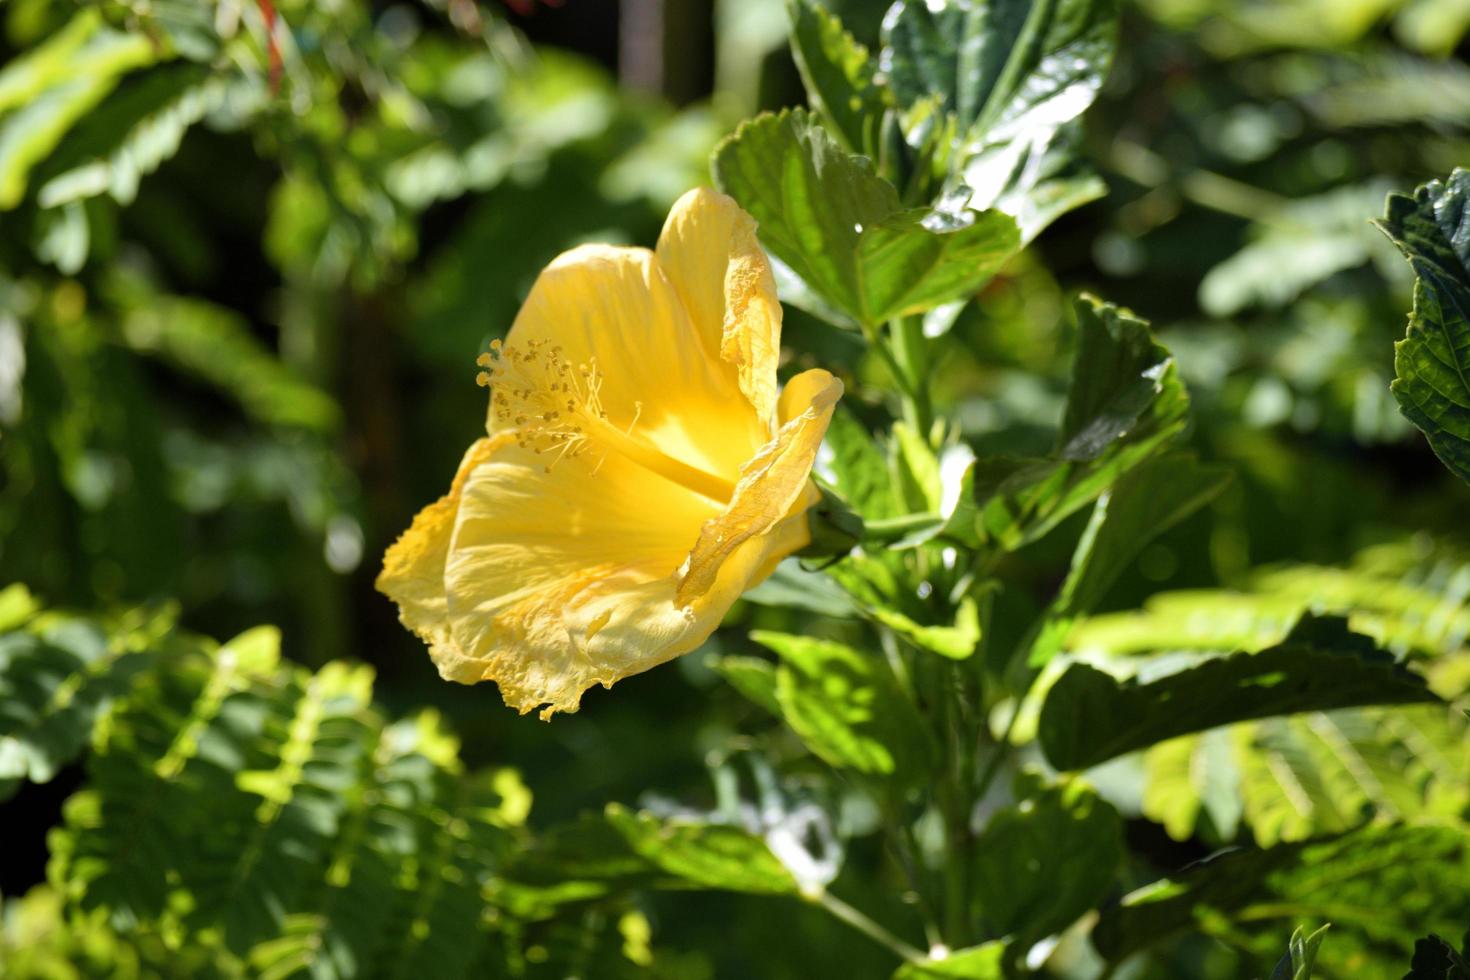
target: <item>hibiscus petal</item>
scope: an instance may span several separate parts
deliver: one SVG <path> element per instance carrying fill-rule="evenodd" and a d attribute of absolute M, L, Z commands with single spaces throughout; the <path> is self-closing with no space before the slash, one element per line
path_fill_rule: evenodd
<path fill-rule="evenodd" d="M 613 605 L 626 617 L 658 618 L 656 582 L 669 582 L 703 523 L 719 511 L 718 505 L 618 455 L 591 453 L 547 466 L 547 458 L 511 444 L 472 470 L 465 483 L 444 574 L 451 637 L 464 662 L 452 680 L 496 680 L 507 703 L 523 712 L 544 703 L 561 712 L 575 710 L 581 693 L 595 683 L 607 684 L 678 655 L 656 646 L 637 649 L 591 649 L 588 644 L 610 620 Z M 654 634 L 668 638 L 689 618 L 681 614 Z"/>
<path fill-rule="evenodd" d="M 828 427 L 835 404 L 843 392 L 843 384 L 826 371 L 815 368 L 793 378 L 780 398 L 783 423 L 776 436 L 745 465 L 731 502 L 721 515 L 705 523 L 684 569 L 677 597 L 681 605 L 711 590 L 724 562 L 747 542 L 767 535 L 793 512 L 801 513 L 812 503 L 810 473 L 818 448 Z M 769 542 L 759 542 L 764 549 Z"/>
<path fill-rule="evenodd" d="M 765 427 L 743 396 L 726 364 L 704 346 L 679 293 L 665 275 L 653 253 L 645 249 L 587 245 L 560 255 L 537 279 L 506 339 L 506 348 L 526 353 L 540 344 L 543 359 L 555 348 L 557 358 L 580 371 L 584 365 L 593 373 L 583 385 L 596 387 L 598 406 L 612 425 L 682 461 L 732 482 L 742 463 L 767 439 Z M 554 382 L 553 376 L 536 373 L 537 365 L 518 364 L 525 379 L 496 384 L 510 394 Z M 516 416 L 538 418 L 546 408 L 562 406 L 537 404 L 526 412 L 510 411 L 507 419 L 491 419 L 490 430 L 517 425 Z"/>
<path fill-rule="evenodd" d="M 451 636 L 445 587 L 445 567 L 462 493 L 469 474 L 478 466 L 489 459 L 496 449 L 514 443 L 513 435 L 502 434 L 496 437 L 478 439 L 463 456 L 449 493 L 417 514 L 411 525 L 385 554 L 383 569 L 374 584 L 399 606 L 400 621 L 429 644 L 432 657 L 446 678 L 463 681 L 476 672 L 459 651 Z"/>
<path fill-rule="evenodd" d="M 739 388 L 753 406 L 759 419 L 770 426 L 776 410 L 776 370 L 779 357 L 782 314 L 769 261 L 757 241 L 756 222 L 728 196 L 700 187 L 683 195 L 671 210 L 656 247 L 659 261 L 679 292 L 704 345 L 733 368 Z"/>

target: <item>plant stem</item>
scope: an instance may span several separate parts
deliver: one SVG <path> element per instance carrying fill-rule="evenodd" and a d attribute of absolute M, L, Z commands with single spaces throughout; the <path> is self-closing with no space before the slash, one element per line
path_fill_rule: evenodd
<path fill-rule="evenodd" d="M 927 439 L 933 424 L 933 407 L 928 385 L 928 342 L 923 333 L 922 316 L 899 317 L 889 324 L 895 362 L 906 379 L 904 409 L 905 418 L 920 436 Z"/>
<path fill-rule="evenodd" d="M 997 743 L 993 753 L 979 779 L 975 793 L 975 799 L 983 799 L 1000 770 L 1002 764 L 1010 753 L 1010 738 L 1021 711 L 1019 699 L 1012 712 L 1005 729 Z"/>
<path fill-rule="evenodd" d="M 911 380 L 896 358 L 892 349 L 877 329 L 864 325 L 861 330 L 871 349 L 876 353 L 884 363 L 895 382 L 905 403 L 912 397 L 912 389 Z"/>
<path fill-rule="evenodd" d="M 839 899 L 824 889 L 817 897 L 818 903 L 835 917 L 851 926 L 887 948 L 906 962 L 921 962 L 926 958 L 924 953 L 896 936 L 861 912 Z"/>

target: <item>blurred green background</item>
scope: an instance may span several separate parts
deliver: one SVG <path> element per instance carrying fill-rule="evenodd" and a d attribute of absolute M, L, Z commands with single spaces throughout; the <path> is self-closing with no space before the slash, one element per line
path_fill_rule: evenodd
<path fill-rule="evenodd" d="M 372 664 L 390 709 L 439 705 L 462 736 L 467 763 L 517 766 L 535 795 L 534 823 L 547 824 L 614 800 L 711 801 L 709 756 L 729 750 L 752 709 L 694 656 L 589 696 L 581 712 L 546 725 L 503 708 L 493 687 L 447 686 L 373 584 L 383 550 L 444 487 L 485 414 L 473 359 L 509 325 L 536 272 L 560 250 L 587 240 L 652 244 L 670 202 L 708 179 L 708 151 L 744 117 L 802 100 L 781 0 L 425 0 L 7 1 L 0 16 L 0 582 L 22 581 L 52 604 L 88 608 L 177 600 L 186 627 L 223 638 L 262 621 L 282 626 L 288 656 L 312 666 L 343 655 Z M 982 451 L 1043 449 L 1061 404 L 1069 343 L 1064 300 L 1081 287 L 1137 309 L 1175 352 L 1196 403 L 1196 444 L 1240 474 L 1224 500 L 1155 543 L 1111 594 L 1108 609 L 1132 608 L 1158 589 L 1240 583 L 1250 569 L 1279 560 L 1342 564 L 1365 546 L 1412 532 L 1464 533 L 1464 497 L 1399 413 L 1387 388 L 1413 285 L 1406 266 L 1370 224 L 1385 196 L 1470 162 L 1470 68 L 1463 59 L 1470 7 L 1461 0 L 1139 0 L 1127 6 L 1118 62 L 1087 122 L 1087 150 L 1110 194 L 1057 222 L 972 304 L 948 337 L 936 397 Z M 885 976 L 869 945 L 811 907 L 703 893 L 652 898 L 656 931 L 719 976 Z M 6 802 L 0 893 L 17 894 L 44 877 L 47 829 L 79 777 L 69 773 Z M 789 370 L 816 363 L 843 374 L 858 414 L 879 409 L 865 382 L 882 376 L 854 338 L 788 309 Z M 1012 577 L 1053 585 L 1066 567 L 1068 534 L 1014 557 Z M 737 650 L 750 624 L 800 629 L 799 614 L 746 602 L 710 647 Z M 1135 819 L 1130 842 L 1173 867 L 1198 852 Z M 831 0 L 859 39 L 875 40 L 883 2 Z"/>

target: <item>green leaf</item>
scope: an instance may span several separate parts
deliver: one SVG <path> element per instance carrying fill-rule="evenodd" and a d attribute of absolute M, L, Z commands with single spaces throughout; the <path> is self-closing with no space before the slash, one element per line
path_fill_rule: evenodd
<path fill-rule="evenodd" d="M 717 183 L 759 221 L 761 240 L 793 273 L 852 322 L 872 329 L 894 317 L 922 312 L 978 291 L 1016 250 L 1019 243 L 1013 220 L 998 212 L 965 212 L 952 217 L 902 208 L 895 188 L 875 174 L 868 159 L 847 153 L 800 109 L 762 115 L 745 123 L 716 149 L 711 166 Z"/>
<path fill-rule="evenodd" d="M 894 492 L 890 470 L 884 455 L 867 430 L 843 405 L 839 404 L 834 412 L 825 439 L 825 444 L 831 451 L 831 458 L 827 463 L 832 483 L 839 494 L 853 506 L 867 522 L 899 516 L 904 511 Z"/>
<path fill-rule="evenodd" d="M 245 319 L 226 307 L 187 297 L 163 295 L 146 290 L 142 283 L 118 276 L 111 285 L 116 299 L 129 310 L 122 327 L 123 337 L 135 351 L 156 355 L 177 367 L 197 375 L 233 396 L 246 412 L 263 423 L 332 432 L 340 422 L 340 409 L 328 393 L 299 376 L 257 340 Z"/>
<path fill-rule="evenodd" d="M 1026 136 L 1028 127 L 1046 122 L 1056 126 L 1078 116 L 1091 102 L 1103 82 L 1115 44 L 1117 5 L 1109 0 L 947 0 L 938 4 L 917 0 L 899 0 L 885 17 L 885 71 L 900 104 L 909 105 L 937 92 L 943 99 L 944 108 L 957 115 L 962 136 L 973 138 L 1000 128 Z"/>
<path fill-rule="evenodd" d="M 617 804 L 610 804 L 605 813 L 606 819 L 623 837 L 635 853 L 666 873 L 700 887 L 758 894 L 794 894 L 798 892 L 797 882 L 761 839 L 738 827 L 672 818 L 665 820 L 648 813 L 631 811 Z"/>
<path fill-rule="evenodd" d="M 1096 97 L 1112 59 L 1117 29 L 1117 4 L 1112 0 L 950 0 L 938 4 L 917 0 L 900 0 L 885 19 L 884 68 L 898 102 L 907 107 L 938 94 L 942 111 L 955 115 L 961 149 L 956 155 L 956 173 L 945 199 L 972 208 L 995 207 L 1014 216 L 1027 242 L 1064 211 L 1101 196 L 1106 187 L 1075 164 L 1076 121 Z"/>
<path fill-rule="evenodd" d="M 517 917 L 533 920 L 549 918 L 563 905 L 590 902 L 618 892 L 666 885 L 670 879 L 657 865 L 635 852 L 626 837 L 602 815 L 584 814 L 576 819 L 555 825 L 537 836 L 535 840 L 509 858 L 498 877 L 487 883 L 489 897 L 495 906 Z"/>
<path fill-rule="evenodd" d="M 814 0 L 788 0 L 788 10 L 791 21 L 791 50 L 812 106 L 850 151 L 872 155 L 878 146 L 883 115 L 892 103 L 892 96 L 875 78 L 876 59 L 846 31 L 838 18 Z"/>
<path fill-rule="evenodd" d="M 1437 701 L 1421 677 L 1405 669 L 1391 654 L 1376 647 L 1370 639 L 1348 631 L 1345 619 L 1307 616 L 1280 645 L 1255 653 L 1237 653 L 1213 659 L 1143 683 L 1133 679 L 1122 681 L 1087 664 L 1072 664 L 1048 693 L 1040 715 L 1038 736 L 1049 761 L 1059 770 L 1081 769 L 1170 738 L 1233 722 L 1310 711 L 1378 704 L 1407 704 Z"/>
<path fill-rule="evenodd" d="M 1250 722 L 1165 741 L 1150 748 L 1145 758 L 1144 815 L 1163 824 L 1171 836 L 1182 841 L 1196 836 L 1199 817 L 1207 814 L 1216 837 L 1229 840 L 1242 819 L 1260 847 L 1349 830 L 1377 818 L 1414 822 L 1456 817 L 1470 802 L 1470 760 L 1464 750 L 1470 727 L 1461 713 L 1445 706 L 1428 705 L 1315 712 Z"/>
<path fill-rule="evenodd" d="M 1028 665 L 1033 668 L 1044 666 L 1061 647 L 1078 617 L 1092 610 L 1131 561 L 1149 542 L 1217 497 L 1227 485 L 1232 473 L 1225 467 L 1200 465 L 1191 454 L 1174 454 L 1151 460 L 1124 476 L 1115 486 L 1098 498 L 1091 519 L 1074 552 L 1068 575 L 1059 593 L 1046 612 L 1037 640 L 1032 646 Z"/>
<path fill-rule="evenodd" d="M 939 959 L 927 959 L 902 965 L 892 974 L 892 980 L 1001 980 L 1005 975 L 1005 943 L 993 940 L 982 945 L 953 951 Z"/>
<path fill-rule="evenodd" d="M 1085 296 L 1076 303 L 1079 337 L 1071 385 L 1057 449 L 1046 459 L 981 457 L 967 471 L 958 504 L 940 533 L 972 547 L 991 545 L 1012 551 L 1038 539 L 1117 482 L 1121 476 L 1152 457 L 1183 432 L 1188 423 L 1189 401 L 1170 352 L 1155 341 L 1145 322 L 1125 310 Z"/>
<path fill-rule="evenodd" d="M 1294 199 L 1281 208 L 1272 209 L 1268 222 L 1259 222 L 1252 228 L 1249 242 L 1229 258 L 1210 269 L 1199 283 L 1200 306 L 1211 316 L 1224 318 L 1256 305 L 1278 309 L 1288 305 L 1309 288 L 1338 273 L 1384 257 L 1394 263 L 1392 250 L 1363 218 L 1376 209 L 1391 185 L 1381 180 L 1335 188 L 1320 195 Z"/>
<path fill-rule="evenodd" d="M 869 611 L 872 618 L 896 632 L 913 644 L 952 660 L 965 660 L 974 654 L 981 637 L 978 603 L 967 595 L 961 601 L 956 611 L 954 625 L 922 624 L 897 610 L 881 604 L 873 606 Z"/>
<path fill-rule="evenodd" d="M 27 678 L 42 678 L 52 698 L 35 731 L 64 732 L 69 745 L 90 744 L 85 787 L 64 804 L 62 825 L 50 831 L 48 877 L 73 921 L 87 920 L 129 938 L 156 939 L 165 928 L 183 950 L 209 948 L 211 960 L 239 964 L 224 975 L 285 976 L 291 963 L 374 964 L 375 976 L 463 976 L 485 943 L 485 891 L 526 819 L 530 795 L 510 769 L 463 774 L 454 741 L 429 714 L 390 723 L 371 705 L 371 669 L 336 662 L 313 674 L 279 658 L 279 633 L 268 627 L 250 630 L 224 646 L 172 629 L 167 617 L 133 614 L 105 622 L 42 614 L 0 640 L 17 654 L 0 662 L 0 678 L 19 694 L 6 705 L 28 705 Z M 46 670 L 39 673 L 25 638 L 38 637 L 47 652 Z M 125 659 L 132 661 L 127 684 L 115 684 Z"/>
<path fill-rule="evenodd" d="M 0 590 L 0 631 L 8 631 L 24 625 L 40 608 L 40 604 L 25 585 L 16 582 Z"/>
<path fill-rule="evenodd" d="M 775 666 L 768 661 L 755 657 L 730 655 L 709 658 L 708 665 L 751 702 L 765 709 L 778 718 L 782 716 L 782 710 L 777 698 L 777 676 Z"/>
<path fill-rule="evenodd" d="M 928 738 L 915 709 L 896 682 L 885 660 L 875 655 L 866 655 L 839 643 L 778 633 L 754 632 L 751 638 L 777 653 L 781 661 L 776 673 L 776 695 L 783 717 L 814 754 L 834 766 L 882 776 L 897 775 L 907 781 L 923 780 L 928 774 Z"/>
<path fill-rule="evenodd" d="M 1406 338 L 1395 345 L 1395 379 L 1391 387 L 1405 416 L 1425 434 L 1438 457 L 1460 478 L 1470 483 L 1470 209 L 1470 171 L 1458 169 L 1445 181 L 1435 180 L 1419 187 L 1412 196 L 1390 195 L 1384 219 L 1378 223 L 1409 260 L 1417 278 Z"/>
<path fill-rule="evenodd" d="M 1470 933 L 1467 933 L 1461 950 L 1456 950 L 1449 942 L 1433 934 L 1416 941 L 1410 971 L 1402 980 L 1470 980 Z"/>
<path fill-rule="evenodd" d="M 1163 650 L 1207 650 L 1258 649 L 1280 640 L 1304 611 L 1347 615 L 1352 630 L 1365 634 L 1397 652 L 1436 657 L 1461 653 L 1470 634 L 1470 610 L 1465 603 L 1470 574 L 1470 556 L 1419 537 L 1366 548 L 1346 568 L 1303 564 L 1268 567 L 1255 572 L 1242 583 L 1243 590 L 1186 590 L 1156 594 L 1147 601 L 1143 610 L 1092 617 L 1078 626 L 1068 643 L 1074 651 L 1114 655 Z"/>
<path fill-rule="evenodd" d="M 37 172 L 37 202 L 41 208 L 52 208 L 106 193 L 122 205 L 134 202 L 141 179 L 175 155 L 187 130 L 224 103 L 230 91 L 225 80 L 212 76 L 204 65 L 180 64 L 157 67 L 120 91 L 78 122 Z"/>
<path fill-rule="evenodd" d="M 1269 926 L 1331 915 L 1335 950 L 1347 947 L 1346 939 L 1402 947 L 1427 927 L 1449 933 L 1470 913 L 1470 837 L 1463 826 L 1409 827 L 1369 827 L 1325 841 L 1280 846 L 1264 850 L 1243 848 L 1226 851 L 1124 897 L 1119 904 L 1104 911 L 1092 933 L 1094 946 L 1113 962 L 1188 929 L 1269 955 L 1281 945 Z"/>
<path fill-rule="evenodd" d="M 973 873 L 979 913 L 993 934 L 1006 935 L 1026 946 L 1064 929 L 1083 914 L 1099 905 L 1109 892 L 1124 854 L 1121 819 L 1115 809 L 1080 780 L 1066 778 L 1048 785 L 1030 773 L 1018 780 L 1014 796 L 1023 802 L 998 809 L 976 841 Z"/>
<path fill-rule="evenodd" d="M 161 55 L 154 43 L 143 33 L 127 33 L 104 27 L 96 10 L 88 10 L 76 16 L 69 27 L 0 71 L 0 211 L 14 208 L 25 198 L 31 169 L 54 150 L 74 124 L 103 100 L 129 71 L 154 63 Z"/>
<path fill-rule="evenodd" d="M 1272 971 L 1269 980 L 1311 980 L 1318 951 L 1331 925 L 1325 925 L 1308 935 L 1299 927 L 1295 929 L 1288 944 L 1288 950 Z"/>
<path fill-rule="evenodd" d="M 31 629 L 0 634 L 0 800 L 12 795 L 22 781 L 49 782 L 62 767 L 74 761 L 85 749 L 95 723 L 117 697 L 125 693 L 137 673 L 156 664 L 156 654 L 146 648 L 145 639 L 168 627 L 167 616 L 150 624 L 130 624 L 126 639 L 112 640 L 99 625 L 77 618 L 50 616 L 35 624 Z M 25 618 L 12 622 L 11 630 L 24 625 Z M 11 587 L 3 596 L 17 595 Z"/>
<path fill-rule="evenodd" d="M 773 573 L 763 582 L 743 595 L 742 599 L 762 605 L 795 608 L 834 618 L 852 618 L 857 611 L 851 599 L 824 574 L 803 568 L 799 559 L 793 558 L 781 562 Z"/>

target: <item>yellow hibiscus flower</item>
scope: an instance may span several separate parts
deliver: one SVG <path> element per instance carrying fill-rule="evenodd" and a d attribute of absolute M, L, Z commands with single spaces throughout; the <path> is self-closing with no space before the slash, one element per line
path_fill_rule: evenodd
<path fill-rule="evenodd" d="M 824 370 L 809 370 L 777 390 L 781 313 L 769 264 L 757 242 L 755 222 L 728 197 L 699 188 L 675 203 L 654 250 L 591 245 L 564 252 L 540 274 L 505 340 L 481 358 L 491 393 L 486 436 L 468 448 L 448 494 L 418 514 L 409 530 L 388 550 L 377 586 L 399 605 L 401 621 L 425 640 L 443 678 L 466 683 L 494 680 L 507 704 L 523 712 L 545 705 L 540 717 L 577 709 L 583 691 L 637 673 L 695 649 L 712 633 L 736 599 L 809 541 L 806 511 L 819 497 L 809 473 L 843 385 Z"/>

